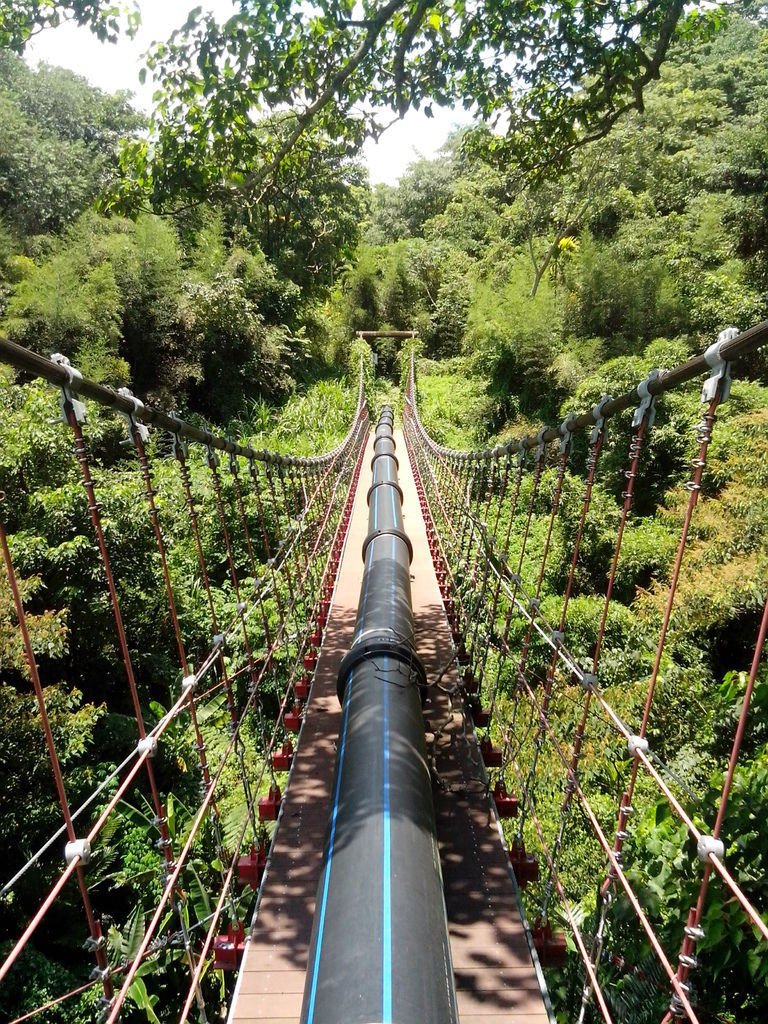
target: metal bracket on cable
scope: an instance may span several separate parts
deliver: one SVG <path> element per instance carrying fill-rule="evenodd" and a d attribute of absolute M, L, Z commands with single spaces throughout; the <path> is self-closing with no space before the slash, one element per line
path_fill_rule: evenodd
<path fill-rule="evenodd" d="M 175 430 L 168 433 L 172 443 L 174 456 L 179 459 L 186 459 L 188 455 L 188 445 L 181 436 L 180 432 L 183 425 L 182 421 L 172 413 L 168 416 L 174 423 Z"/>
<path fill-rule="evenodd" d="M 704 353 L 705 360 L 712 370 L 708 379 L 704 382 L 701 399 L 703 403 L 712 401 L 717 394 L 718 386 L 720 386 L 720 401 L 724 402 L 729 399 L 732 381 L 731 376 L 731 364 L 721 355 L 721 348 L 726 344 L 734 340 L 741 333 L 738 328 L 729 327 L 719 333 L 717 339 Z"/>
<path fill-rule="evenodd" d="M 231 441 L 227 440 L 227 445 L 229 468 L 230 473 L 234 476 L 237 476 L 239 472 L 239 466 L 234 444 Z"/>
<path fill-rule="evenodd" d="M 67 385 L 60 385 L 60 402 L 61 418 L 63 422 L 68 423 L 67 406 L 70 407 L 77 423 L 81 424 L 87 422 L 87 414 L 85 404 L 75 397 L 75 393 L 68 385 L 77 380 L 83 380 L 82 375 L 79 370 L 72 366 L 69 359 L 61 353 L 55 353 L 50 356 L 52 362 L 64 370 L 67 377 Z"/>
<path fill-rule="evenodd" d="M 520 440 L 517 455 L 517 467 L 522 472 L 526 458 L 527 450 L 528 435 L 523 435 Z"/>
<path fill-rule="evenodd" d="M 656 396 L 649 392 L 649 385 L 660 377 L 663 372 L 659 369 L 652 369 L 645 380 L 638 384 L 636 391 L 640 402 L 635 411 L 632 422 L 633 427 L 639 427 L 644 417 L 647 417 L 647 427 L 650 428 L 653 424 L 655 420 L 656 410 Z"/>
<path fill-rule="evenodd" d="M 220 463 L 219 457 L 209 442 L 206 446 L 208 466 L 212 469 L 216 469 Z"/>
<path fill-rule="evenodd" d="M 535 455 L 535 460 L 538 462 L 543 459 L 546 451 L 546 441 L 544 440 L 544 436 L 547 431 L 548 427 L 542 427 L 536 436 L 537 445 Z"/>
<path fill-rule="evenodd" d="M 561 437 L 559 449 L 561 455 L 565 453 L 571 441 L 574 427 L 578 414 L 575 412 L 571 412 L 565 418 L 560 425 L 558 429 Z"/>
<path fill-rule="evenodd" d="M 613 400 L 613 395 L 603 394 L 600 399 L 592 408 L 591 413 L 595 419 L 595 423 L 590 436 L 590 444 L 595 445 L 602 430 L 604 429 L 605 423 L 604 409 L 609 402 Z"/>
<path fill-rule="evenodd" d="M 149 439 L 149 428 L 144 424 L 139 422 L 136 417 L 144 408 L 144 404 L 139 399 L 135 397 L 132 391 L 126 387 L 118 389 L 117 393 L 131 403 L 133 407 L 133 411 L 129 413 L 120 413 L 126 421 L 128 428 L 129 442 L 135 445 L 135 437 L 137 433 L 143 444 Z"/>

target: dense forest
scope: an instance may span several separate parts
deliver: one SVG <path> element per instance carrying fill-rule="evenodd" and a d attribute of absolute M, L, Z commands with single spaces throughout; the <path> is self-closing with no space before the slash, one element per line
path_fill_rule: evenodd
<path fill-rule="evenodd" d="M 146 171 L 146 122 L 126 95 L 106 95 L 72 73 L 44 65 L 34 70 L 19 55 L 27 26 L 0 39 L 0 335 L 42 353 L 63 352 L 86 376 L 111 386 L 128 385 L 143 398 L 261 447 L 309 455 L 330 449 L 344 436 L 356 403 L 357 330 L 416 330 L 418 396 L 427 429 L 442 443 L 463 449 L 516 437 L 633 386 L 654 367 L 669 368 L 705 348 L 728 324 L 744 328 L 768 317 L 768 28 L 761 6 L 747 3 L 705 31 L 680 34 L 636 109 L 627 111 L 542 171 L 482 124 L 452 136 L 436 159 L 416 159 L 396 185 L 371 187 L 351 141 L 296 137 L 294 155 L 258 180 L 258 202 L 217 187 L 209 165 L 195 174 L 191 157 Z M 749 651 L 768 584 L 768 363 L 764 352 L 749 359 L 719 417 L 702 506 L 691 541 L 651 734 L 659 754 L 695 795 L 696 813 L 707 820 L 742 698 Z M 114 680 L 114 651 L 102 638 L 107 614 L 69 438 L 58 422 L 54 390 L 0 368 L 0 492 L 68 783 L 76 800 L 109 774 L 132 743 L 124 695 Z M 627 718 L 637 715 L 639 696 L 625 681 L 646 676 L 683 510 L 679 487 L 688 479 L 699 395 L 667 395 L 649 445 L 642 498 L 633 511 L 619 568 L 605 683 Z M 134 512 L 138 475 L 115 417 L 90 409 L 89 432 L 122 600 L 131 622 L 141 694 L 150 718 L 162 716 L 178 676 L 147 523 Z M 0 830 L 9 878 L 58 826 L 59 818 L 8 589 L 0 585 Z M 94 860 L 93 885 L 105 914 L 112 963 L 129 959 L 156 893 L 159 853 L 146 843 L 147 809 L 138 789 Z M 758 908 L 767 906 L 768 678 L 762 671 L 728 822 L 730 868 Z M 580 656 L 592 648 L 604 564 L 618 520 L 629 426 L 622 422 L 611 439 L 585 542 L 586 562 L 568 620 L 569 643 Z M 63 911 L 56 933 L 30 947 L 0 991 L 0 1017 L 11 1020 L 83 981 L 79 930 Z M 663 852 L 679 845 L 676 822 L 654 805 L 639 823 L 634 870 L 655 880 L 643 893 L 675 947 L 693 883 L 690 863 L 663 862 Z M 758 1023 L 768 1010 L 768 959 L 749 934 L 744 958 L 706 960 L 707 1020 Z M 203 648 L 209 633 L 184 519 L 169 535 L 173 581 L 185 598 L 181 613 L 191 647 Z M 191 736 L 179 728 L 160 764 L 163 787 L 174 794 L 177 833 L 182 836 L 199 788 Z M 161 970 L 141 977 L 125 1019 L 172 1021 L 181 954 L 168 950 Z M 50 856 L 0 897 L 0 949 L 6 950 L 37 906 L 36 894 L 59 868 Z M 668 998 L 652 976 L 615 983 L 615 1019 L 635 1024 L 656 1019 Z M 543 604 L 558 607 L 580 485 L 568 477 L 554 569 L 546 577 Z M 396 397 L 409 352 L 397 342 L 377 341 L 378 379 L 368 378 L 369 402 Z M 197 851 L 188 920 L 204 920 L 218 869 L 210 835 Z M 588 847 L 565 864 L 572 896 L 588 922 L 600 858 Z M 207 554 L 220 569 L 225 562 L 201 459 L 191 465 Z M 708 909 L 706 954 L 729 929 L 735 947 L 745 938 L 743 920 L 717 897 Z M 77 1024 L 95 1018 L 95 989 L 35 1016 L 43 1024 Z M 581 768 L 612 809 L 625 765 L 617 755 L 612 778 L 593 751 Z M 558 1013 L 579 996 L 577 956 L 548 979 Z M 158 491 L 166 508 L 179 505 L 179 489 L 157 437 Z M 276 116 L 263 129 L 279 150 L 295 126 Z M 242 809 L 234 784 L 223 808 L 224 829 L 232 832 Z M 225 1005 L 226 985 L 210 971 L 206 980 L 208 1005 Z M 648 948 L 627 934 L 626 955 L 647 966 Z M 559 794 L 541 795 L 542 819 L 554 822 Z M 217 585 L 223 610 L 236 606 L 222 569 Z M 541 545 L 547 509 L 536 509 L 533 552 Z M 169 128 L 155 153 L 182 145 Z M 185 59 L 179 50 L 154 59 L 159 67 Z M 247 757 L 258 762 L 260 737 L 253 731 Z M 232 154 L 213 154 L 216 172 Z M 465 67 L 470 89 L 484 87 Z M 412 97 L 423 87 L 413 72 Z"/>

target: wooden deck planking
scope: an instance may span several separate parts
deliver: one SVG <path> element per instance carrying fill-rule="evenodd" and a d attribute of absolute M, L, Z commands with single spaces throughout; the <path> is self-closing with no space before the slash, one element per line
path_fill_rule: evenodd
<path fill-rule="evenodd" d="M 373 450 L 369 439 L 321 654 L 257 915 L 243 961 L 229 1024 L 299 1024 L 316 891 L 322 866 L 322 847 L 330 808 L 332 780 L 341 715 L 335 690 L 338 667 L 353 638 L 363 567 L 361 551 L 368 520 L 366 472 Z M 436 769 L 444 787 L 436 795 L 436 813 L 446 894 L 446 901 L 461 1024 L 490 1024 L 502 1020 L 510 1024 L 545 1024 L 549 1021 L 518 912 L 506 859 L 490 814 L 473 741 L 467 745 L 458 715 L 444 731 L 436 752 Z M 401 431 L 396 434 L 406 530 L 413 541 L 412 590 L 418 649 L 431 679 L 443 670 L 451 652 L 451 637 L 430 555 L 414 482 Z M 441 696 L 427 706 L 427 728 L 448 714 L 447 698 Z M 446 686 L 457 680 L 453 667 L 443 676 Z"/>

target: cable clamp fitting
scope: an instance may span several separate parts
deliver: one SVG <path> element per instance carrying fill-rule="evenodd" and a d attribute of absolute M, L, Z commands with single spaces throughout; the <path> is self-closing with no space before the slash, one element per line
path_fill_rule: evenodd
<path fill-rule="evenodd" d="M 559 646 L 563 644 L 565 640 L 565 634 L 563 630 L 557 629 L 553 629 L 550 635 L 551 640 L 554 645 Z"/>
<path fill-rule="evenodd" d="M 537 444 L 535 454 L 535 460 L 538 462 L 544 458 L 546 450 L 546 441 L 544 440 L 544 436 L 547 431 L 548 427 L 542 427 L 536 435 L 536 440 Z"/>
<path fill-rule="evenodd" d="M 85 839 L 79 839 L 67 843 L 65 847 L 64 855 L 66 863 L 68 866 L 77 858 L 79 858 L 81 865 L 87 865 L 91 859 L 91 846 L 89 840 Z"/>
<path fill-rule="evenodd" d="M 90 973 L 89 978 L 90 981 L 105 981 L 110 977 L 111 969 L 108 967 L 102 968 L 94 967 Z"/>
<path fill-rule="evenodd" d="M 144 410 L 144 403 L 134 396 L 132 391 L 126 387 L 118 389 L 117 393 L 129 402 L 134 407 L 131 413 L 120 413 L 126 421 L 128 428 L 128 433 L 130 442 L 135 444 L 135 436 L 138 435 L 142 443 L 146 443 L 149 437 L 149 428 L 144 424 L 139 422 L 136 417 Z"/>
<path fill-rule="evenodd" d="M 524 435 L 520 438 L 516 461 L 517 466 L 521 473 L 523 470 L 527 453 L 527 449 L 528 435 Z"/>
<path fill-rule="evenodd" d="M 680 964 L 690 970 L 696 970 L 699 966 L 699 962 L 696 956 L 686 954 L 680 954 L 678 958 Z"/>
<path fill-rule="evenodd" d="M 712 836 L 701 836 L 697 844 L 697 855 L 700 861 L 707 863 L 713 856 L 722 862 L 725 850 L 724 844 L 721 840 Z"/>
<path fill-rule="evenodd" d="M 734 340 L 741 333 L 738 328 L 729 327 L 719 333 L 715 342 L 704 352 L 704 359 L 712 371 L 709 377 L 703 384 L 701 399 L 702 403 L 712 402 L 720 386 L 720 401 L 724 402 L 729 399 L 731 387 L 731 364 L 721 355 L 721 348 L 726 344 Z"/>
<path fill-rule="evenodd" d="M 705 936 L 705 930 L 700 926 L 692 926 L 686 925 L 684 929 L 684 934 L 694 942 L 700 942 Z"/>
<path fill-rule="evenodd" d="M 649 748 L 649 743 L 646 737 L 636 735 L 632 735 L 628 737 L 627 744 L 629 752 L 633 757 L 640 753 L 646 753 Z"/>
<path fill-rule="evenodd" d="M 54 353 L 49 357 L 53 363 L 63 369 L 67 377 L 67 385 L 60 385 L 60 408 L 62 421 L 68 424 L 67 406 L 71 407 L 72 412 L 77 423 L 81 424 L 87 422 L 87 414 L 85 405 L 75 397 L 75 393 L 69 386 L 77 380 L 82 380 L 82 374 L 72 365 L 67 357 L 59 353 Z"/>
<path fill-rule="evenodd" d="M 591 408 L 591 413 L 595 420 L 595 423 L 590 436 L 590 444 L 594 445 L 597 441 L 601 432 L 604 428 L 605 422 L 604 410 L 607 404 L 613 400 L 613 395 L 604 394 L 596 404 Z"/>
<path fill-rule="evenodd" d="M 598 679 L 597 674 L 586 672 L 582 674 L 582 675 L 579 681 L 582 688 L 586 690 L 590 690 L 598 685 Z"/>
<path fill-rule="evenodd" d="M 561 423 L 558 429 L 560 434 L 560 439 L 559 451 L 561 455 L 565 453 L 571 441 L 574 428 L 578 415 L 576 412 L 570 412 Z"/>
<path fill-rule="evenodd" d="M 647 378 L 638 385 L 636 391 L 640 402 L 634 413 L 631 425 L 635 428 L 639 427 L 642 422 L 644 417 L 647 417 L 647 425 L 650 429 L 654 422 L 656 413 L 655 396 L 649 392 L 649 385 L 661 376 L 661 370 L 657 369 L 652 369 Z"/>
<path fill-rule="evenodd" d="M 82 949 L 88 952 L 96 952 L 106 947 L 106 940 L 104 935 L 99 935 L 98 937 L 88 936 L 82 945 Z"/>
<path fill-rule="evenodd" d="M 225 643 L 225 633 L 218 633 L 213 635 L 212 642 L 213 648 L 216 649 L 223 647 Z"/>
<path fill-rule="evenodd" d="M 218 456 L 211 445 L 207 444 L 206 448 L 207 452 L 207 460 L 209 468 L 215 469 L 220 465 L 220 461 Z"/>
<path fill-rule="evenodd" d="M 158 748 L 158 740 L 156 736 L 152 735 L 148 735 L 139 740 L 137 744 L 137 750 L 140 755 L 147 753 L 149 758 L 155 758 Z"/>
<path fill-rule="evenodd" d="M 528 600 L 528 608 L 530 612 L 536 612 L 539 610 L 541 603 L 540 599 L 535 597 Z"/>
<path fill-rule="evenodd" d="M 184 677 L 181 684 L 181 688 L 183 693 L 195 692 L 194 691 L 197 685 L 197 680 L 196 675 L 191 674 Z"/>
<path fill-rule="evenodd" d="M 106 1021 L 115 1003 L 115 998 L 109 999 L 105 996 L 103 996 L 98 999 L 96 1004 L 99 1009 L 98 1020 L 102 1022 Z"/>
<path fill-rule="evenodd" d="M 183 421 L 173 413 L 169 413 L 169 418 L 173 423 L 173 429 L 167 433 L 172 443 L 173 456 L 180 460 L 186 459 L 188 455 L 188 446 L 181 435 L 181 431 L 184 425 Z"/>

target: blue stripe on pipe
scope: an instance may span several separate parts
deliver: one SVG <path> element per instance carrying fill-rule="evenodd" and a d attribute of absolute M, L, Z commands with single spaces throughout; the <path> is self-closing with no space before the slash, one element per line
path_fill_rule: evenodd
<path fill-rule="evenodd" d="M 307 1017 L 308 1024 L 313 1023 L 323 939 L 331 871 L 334 852 L 337 820 L 344 760 L 351 693 L 354 674 L 354 669 L 350 674 L 346 689 L 342 725 L 337 776 L 333 802 L 327 861 L 326 862 L 318 928 L 318 934 L 313 967 L 313 973 Z"/>
<path fill-rule="evenodd" d="M 392 1018 L 392 917 L 391 894 L 391 831 L 390 808 L 390 759 L 389 736 L 389 684 L 385 681 L 383 686 L 384 694 L 383 705 L 384 739 L 383 767 L 384 787 L 383 868 L 382 888 L 383 894 L 382 932 L 382 1024 L 391 1024 Z"/>

